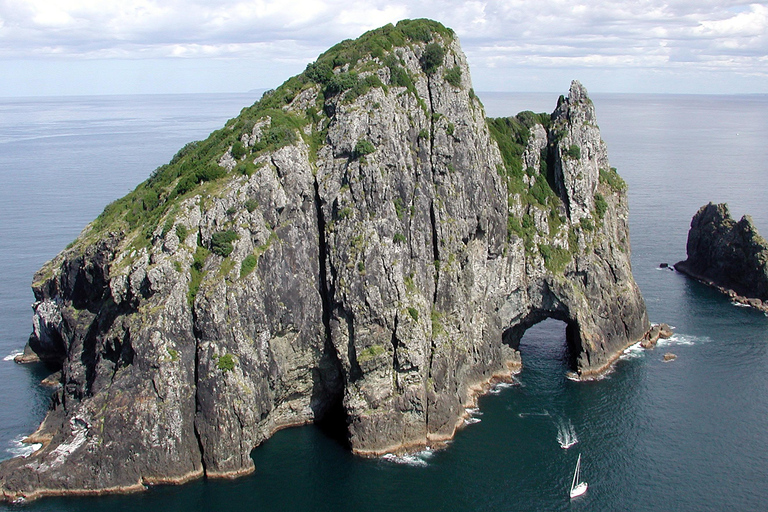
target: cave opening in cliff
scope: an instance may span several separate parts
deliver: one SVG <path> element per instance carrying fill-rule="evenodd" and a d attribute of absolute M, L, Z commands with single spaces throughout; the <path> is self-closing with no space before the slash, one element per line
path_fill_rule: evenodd
<path fill-rule="evenodd" d="M 314 415 L 314 425 L 328 437 L 338 442 L 346 448 L 350 448 L 349 429 L 349 423 L 348 414 L 343 402 L 344 394 L 344 379 L 339 360 L 331 343 L 326 342 L 326 351 L 319 366 L 313 372 L 313 392 L 310 405 Z"/>
<path fill-rule="evenodd" d="M 566 371 L 575 370 L 576 358 L 569 337 L 569 328 L 566 322 L 552 318 L 547 318 L 526 330 L 520 341 L 519 350 L 522 358 L 523 368 L 530 368 L 536 366 L 562 367 Z"/>
<path fill-rule="evenodd" d="M 537 317 L 523 325 L 508 330 L 505 334 L 505 341 L 513 348 L 519 351 L 522 360 L 523 372 L 527 369 L 541 369 L 545 367 L 563 374 L 567 372 L 576 370 L 579 351 L 576 333 L 577 329 L 575 323 L 555 316 L 544 316 L 540 318 Z"/>

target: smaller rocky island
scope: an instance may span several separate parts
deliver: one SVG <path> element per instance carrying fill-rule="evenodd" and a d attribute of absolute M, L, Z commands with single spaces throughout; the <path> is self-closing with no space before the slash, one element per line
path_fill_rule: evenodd
<path fill-rule="evenodd" d="M 737 302 L 768 312 L 768 243 L 758 232 L 750 216 L 745 215 L 738 223 L 731 218 L 727 204 L 717 204 L 709 203 L 699 209 L 692 219 L 687 242 L 687 259 L 674 265 L 675 269 L 719 290 Z"/>

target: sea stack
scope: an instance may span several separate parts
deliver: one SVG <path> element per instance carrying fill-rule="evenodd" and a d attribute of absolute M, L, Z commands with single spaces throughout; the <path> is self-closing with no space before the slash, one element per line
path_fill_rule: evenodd
<path fill-rule="evenodd" d="M 34 276 L 34 329 L 27 349 L 62 371 L 51 409 L 33 439 L 44 447 L 27 458 L 0 463 L 0 488 L 6 499 L 137 490 L 148 484 L 244 474 L 255 469 L 249 452 L 280 428 L 322 421 L 337 426 L 353 452 L 367 456 L 434 445 L 452 437 L 466 409 L 486 383 L 520 368 L 519 340 L 527 328 L 548 317 L 565 321 L 573 368 L 583 379 L 602 372 L 627 346 L 643 338 L 649 327 L 645 304 L 631 273 L 626 185 L 610 165 L 587 90 L 575 81 L 551 115 L 526 112 L 508 118 L 488 119 L 473 89 L 467 62 L 454 32 L 431 20 L 406 20 L 340 43 L 205 140 L 189 144 L 127 196 L 112 203 L 64 250 Z"/>
<path fill-rule="evenodd" d="M 768 242 L 759 234 L 750 216 L 745 215 L 738 223 L 731 218 L 727 204 L 717 204 L 709 203 L 699 209 L 692 219 L 687 241 L 687 259 L 675 264 L 675 269 L 719 290 L 739 302 L 768 312 Z"/>

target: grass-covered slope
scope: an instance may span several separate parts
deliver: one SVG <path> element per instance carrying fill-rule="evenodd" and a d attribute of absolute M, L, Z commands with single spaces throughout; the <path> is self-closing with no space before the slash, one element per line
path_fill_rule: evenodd
<path fill-rule="evenodd" d="M 391 49 L 412 44 L 428 43 L 421 64 L 426 73 L 434 72 L 441 62 L 445 51 L 442 46 L 432 42 L 436 34 L 447 40 L 453 37 L 453 31 L 433 20 L 406 20 L 367 32 L 355 40 L 345 40 L 325 52 L 302 73 L 288 80 L 276 89 L 266 92 L 260 101 L 242 110 L 239 116 L 228 121 L 223 128 L 215 131 L 206 140 L 188 143 L 168 163 L 157 168 L 148 179 L 127 195 L 109 204 L 80 238 L 80 242 L 90 243 L 110 232 L 123 233 L 135 249 L 148 245 L 155 230 L 162 224 L 173 227 L 173 208 L 180 200 L 193 195 L 213 192 L 217 181 L 233 175 L 250 175 L 255 170 L 254 157 L 292 143 L 300 136 L 314 151 L 325 141 L 324 129 L 316 129 L 321 118 L 334 115 L 325 99 L 335 97 L 347 104 L 374 87 L 387 88 L 375 73 L 359 74 L 374 71 L 382 62 L 389 70 L 392 86 L 404 87 L 410 92 L 415 93 L 412 77 Z M 302 111 L 286 109 L 302 92 L 312 88 L 318 89 L 317 100 Z M 250 135 L 256 122 L 266 118 L 271 119 L 259 141 L 252 146 L 242 144 L 243 135 Z M 221 159 L 228 151 L 237 163 L 231 171 L 221 164 Z M 460 79 L 460 70 L 454 69 L 446 71 L 447 81 Z"/>

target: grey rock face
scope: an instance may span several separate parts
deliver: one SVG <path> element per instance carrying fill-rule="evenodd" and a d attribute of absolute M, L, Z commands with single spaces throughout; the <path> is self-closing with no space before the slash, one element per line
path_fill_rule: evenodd
<path fill-rule="evenodd" d="M 745 215 L 738 223 L 731 218 L 727 205 L 709 203 L 699 209 L 692 219 L 687 242 L 687 259 L 674 265 L 676 269 L 717 288 L 736 299 L 760 309 L 768 309 L 768 242 L 759 234 L 750 217 Z"/>
<path fill-rule="evenodd" d="M 560 102 L 554 114 L 558 121 L 554 124 L 552 136 L 557 140 L 556 166 L 558 178 L 557 185 L 560 193 L 568 207 L 571 220 L 575 222 L 588 217 L 594 208 L 594 195 L 597 190 L 600 169 L 609 169 L 607 149 L 600 136 L 593 104 L 582 85 L 574 81 L 571 86 L 568 97 Z"/>
<path fill-rule="evenodd" d="M 520 367 L 519 341 L 526 328 L 550 316 L 567 322 L 574 369 L 585 378 L 604 369 L 626 346 L 642 338 L 649 326 L 642 297 L 631 275 L 626 191 L 600 176 L 611 172 L 587 92 L 577 81 L 554 113 L 549 131 L 541 123 L 532 127 L 523 160 L 530 171 L 525 187 L 541 186 L 549 168 L 557 191 L 544 205 L 532 201 L 530 191 L 511 191 L 502 173 L 503 157 L 488 127 L 457 38 L 433 34 L 445 52 L 442 64 L 427 74 L 422 68 L 428 44 L 417 42 L 391 50 L 413 83 L 397 82 L 380 57 L 363 56 L 358 63 L 361 78 L 375 74 L 382 84 L 362 90 L 351 101 L 345 92 L 320 96 L 321 86 L 308 84 L 278 111 L 260 117 L 236 139 L 255 151 L 235 162 L 229 145 L 214 157 L 228 176 L 182 197 L 158 222 L 143 247 L 127 231 L 98 237 L 93 226 L 86 229 L 74 247 L 63 252 L 38 273 L 32 349 L 62 364 L 62 381 L 52 409 L 32 439 L 45 445 L 31 457 L 0 463 L 0 487 L 8 499 L 54 494 L 130 490 L 152 482 L 180 482 L 202 474 L 219 477 L 252 471 L 251 450 L 280 428 L 324 420 L 341 424 L 353 452 L 370 455 L 426 446 L 451 438 L 466 408 L 489 380 L 506 376 Z M 324 113 L 299 130 L 290 143 L 260 153 L 255 150 L 275 135 L 276 119 L 283 115 L 303 116 L 320 101 Z M 224 231 L 229 234 L 226 251 L 219 242 Z M 525 235 L 508 227 L 525 224 Z M 449 70 L 460 79 L 445 80 Z"/>

